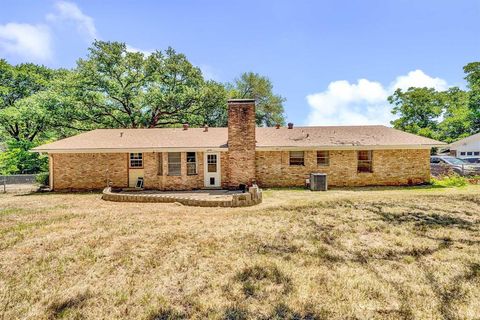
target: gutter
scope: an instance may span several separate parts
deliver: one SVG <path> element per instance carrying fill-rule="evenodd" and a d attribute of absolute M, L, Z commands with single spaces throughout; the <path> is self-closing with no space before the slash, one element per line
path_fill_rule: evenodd
<path fill-rule="evenodd" d="M 138 152 L 189 152 L 193 151 L 200 152 L 223 152 L 228 151 L 228 147 L 200 147 L 193 148 L 191 147 L 168 147 L 166 148 L 94 148 L 72 149 L 49 149 L 35 148 L 29 151 L 31 152 L 46 153 L 115 153 Z M 352 145 L 330 146 L 257 146 L 255 151 L 292 151 L 315 150 L 372 150 L 411 149 L 429 149 L 433 147 L 445 147 L 447 144 L 433 144 L 431 145 Z"/>
<path fill-rule="evenodd" d="M 185 152 L 189 151 L 206 152 L 215 152 L 228 151 L 228 147 L 215 147 L 191 148 L 177 147 L 179 148 L 171 147 L 166 148 L 90 148 L 68 149 L 52 149 L 34 148 L 28 151 L 30 152 L 45 153 L 125 153 L 160 152 Z"/>

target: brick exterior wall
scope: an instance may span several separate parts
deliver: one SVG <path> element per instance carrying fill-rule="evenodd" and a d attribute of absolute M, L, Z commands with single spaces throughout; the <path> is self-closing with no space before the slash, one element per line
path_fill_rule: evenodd
<path fill-rule="evenodd" d="M 99 190 L 107 187 L 107 168 L 109 180 L 114 188 L 124 188 L 128 187 L 128 161 L 129 153 L 117 153 L 79 154 L 70 153 L 66 154 L 50 154 L 50 173 L 53 178 L 53 188 L 58 191 L 77 190 Z M 171 190 L 192 190 L 204 188 L 204 152 L 196 152 L 197 168 L 197 175 L 187 175 L 186 152 L 181 152 L 181 176 L 168 176 L 168 152 L 150 152 L 148 153 L 143 153 L 144 189 Z M 228 160 L 228 152 L 220 152 L 221 178 L 222 188 L 228 188 L 227 182 L 229 169 Z M 162 175 L 158 175 L 158 168 L 159 162 L 158 157 L 162 157 Z"/>
<path fill-rule="evenodd" d="M 144 187 L 147 189 L 170 190 L 192 190 L 204 188 L 204 152 L 196 152 L 197 170 L 197 175 L 187 175 L 186 152 L 181 152 L 181 176 L 168 176 L 168 152 L 154 153 L 144 153 Z M 158 175 L 159 156 L 163 158 L 162 164 L 162 175 Z"/>
<path fill-rule="evenodd" d="M 415 149 L 411 150 L 373 150 L 373 173 L 357 173 L 357 152 L 352 150 L 329 151 L 330 159 L 328 166 L 317 166 L 316 151 L 305 151 L 305 166 L 289 166 L 289 151 L 257 151 L 255 159 L 255 174 L 254 178 L 261 187 L 282 187 L 303 186 L 310 173 L 315 172 L 327 173 L 329 186 L 403 185 L 424 183 L 430 180 L 430 172 L 429 149 Z M 55 190 L 84 190 L 103 189 L 107 184 L 107 175 L 113 187 L 128 188 L 128 153 L 78 154 L 54 154 L 50 155 L 51 172 L 53 173 L 53 185 Z M 143 153 L 144 163 L 144 187 L 148 189 L 169 190 L 191 190 L 204 188 L 204 152 L 197 152 L 197 175 L 187 175 L 186 152 L 181 152 L 181 176 L 168 176 L 168 157 L 167 152 L 157 153 Z M 234 163 L 229 152 L 220 152 L 222 188 L 227 188 L 232 186 L 229 180 L 232 176 L 232 168 L 237 171 L 239 167 Z M 163 157 L 162 175 L 158 175 L 159 156 Z"/>
<path fill-rule="evenodd" d="M 107 186 L 107 177 L 111 182 L 113 187 L 124 187 L 128 186 L 128 153 L 66 153 L 64 154 L 51 154 L 51 171 L 53 174 L 53 186 L 54 190 L 87 190 L 102 189 Z"/>
<path fill-rule="evenodd" d="M 328 185 L 333 186 L 358 186 L 381 185 L 399 185 L 420 184 L 430 181 L 430 151 L 426 149 L 416 149 L 408 150 L 396 149 L 392 150 L 373 150 L 373 173 L 357 173 L 357 151 L 347 150 L 329 151 L 330 159 L 328 166 L 317 166 L 316 151 L 305 151 L 305 166 L 289 166 L 289 151 L 256 151 L 256 178 L 260 187 L 281 187 L 304 186 L 306 178 L 313 172 L 326 173 L 328 177 Z"/>
<path fill-rule="evenodd" d="M 255 150 L 256 146 L 255 133 L 256 122 L 255 117 L 255 100 L 228 100 L 228 162 L 229 168 L 227 172 L 227 185 L 231 188 L 236 188 L 240 184 L 251 184 L 255 179 Z"/>

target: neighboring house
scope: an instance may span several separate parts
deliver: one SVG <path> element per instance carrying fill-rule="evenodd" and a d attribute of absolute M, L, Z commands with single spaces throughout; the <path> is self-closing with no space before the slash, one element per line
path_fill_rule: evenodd
<path fill-rule="evenodd" d="M 450 144 L 450 154 L 459 158 L 465 159 L 474 157 L 475 158 L 480 158 L 480 133 L 478 133 L 473 135 L 457 141 Z"/>
<path fill-rule="evenodd" d="M 186 190 L 206 188 L 238 188 L 240 184 L 250 184 L 255 182 L 261 187 L 286 187 L 303 186 L 310 173 L 315 172 L 327 173 L 330 186 L 402 185 L 426 183 L 430 178 L 430 147 L 445 145 L 440 142 L 383 126 L 333 126 L 311 127 L 255 127 L 255 100 L 229 100 L 228 105 L 228 128 L 190 128 L 186 125 L 182 128 L 136 129 L 98 129 L 34 148 L 34 151 L 48 153 L 50 166 L 50 185 L 55 190 L 79 190 L 104 188 L 109 183 L 114 187 L 134 187 L 139 176 L 144 178 L 144 188 L 166 190 Z"/>

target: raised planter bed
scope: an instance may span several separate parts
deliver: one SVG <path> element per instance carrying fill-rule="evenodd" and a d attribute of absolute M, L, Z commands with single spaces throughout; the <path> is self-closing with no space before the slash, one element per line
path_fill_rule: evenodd
<path fill-rule="evenodd" d="M 113 190 L 109 186 L 103 190 L 102 199 L 107 201 L 124 202 L 135 202 L 158 203 L 179 203 L 190 206 L 207 207 L 243 207 L 256 205 L 262 202 L 262 191 L 257 187 L 250 187 L 248 192 L 240 193 L 227 194 L 220 197 L 216 196 L 206 195 L 201 197 L 192 195 L 193 193 L 188 194 L 165 192 L 166 193 L 158 192 L 139 191 L 131 192 L 125 192 L 121 190 Z"/>

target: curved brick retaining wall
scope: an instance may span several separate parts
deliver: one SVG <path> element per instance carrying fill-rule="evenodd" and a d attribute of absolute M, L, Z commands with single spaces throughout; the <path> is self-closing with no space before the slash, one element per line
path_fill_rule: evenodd
<path fill-rule="evenodd" d="M 252 206 L 262 202 L 262 191 L 257 187 L 251 187 L 248 193 L 235 194 L 231 195 L 231 199 L 216 199 L 200 198 L 185 196 L 159 193 L 155 194 L 150 193 L 150 194 L 138 192 L 139 193 L 130 193 L 114 192 L 110 187 L 103 189 L 102 199 L 107 201 L 124 202 L 168 203 L 178 202 L 184 205 L 204 207 L 239 207 Z"/>

